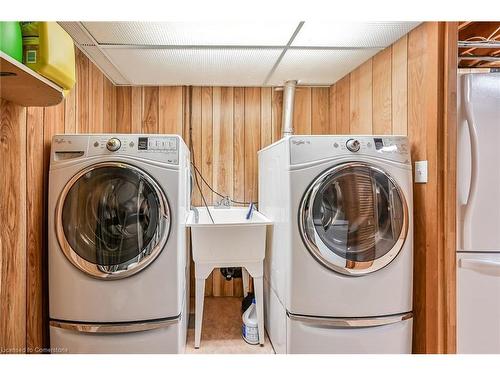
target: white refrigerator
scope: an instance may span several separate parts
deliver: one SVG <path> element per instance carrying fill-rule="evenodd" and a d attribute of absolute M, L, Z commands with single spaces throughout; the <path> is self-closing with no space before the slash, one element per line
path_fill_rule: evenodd
<path fill-rule="evenodd" d="M 457 174 L 457 236 L 457 353 L 500 353 L 500 73 L 472 73 L 459 76 Z"/>

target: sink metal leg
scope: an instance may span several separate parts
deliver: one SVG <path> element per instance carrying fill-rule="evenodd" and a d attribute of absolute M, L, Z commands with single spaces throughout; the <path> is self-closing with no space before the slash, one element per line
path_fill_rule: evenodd
<path fill-rule="evenodd" d="M 263 294 L 263 277 L 261 276 L 259 277 L 254 277 L 254 290 L 256 303 L 258 323 L 259 343 L 263 347 L 265 339 L 264 328 L 264 312 L 263 305 L 264 301 Z"/>
<path fill-rule="evenodd" d="M 195 304 L 195 348 L 200 348 L 202 326 L 203 316 L 204 298 L 205 282 L 205 278 L 196 278 Z"/>
<path fill-rule="evenodd" d="M 248 294 L 249 290 L 249 274 L 246 268 L 242 267 L 242 272 L 243 290 L 243 294 L 245 298 Z"/>

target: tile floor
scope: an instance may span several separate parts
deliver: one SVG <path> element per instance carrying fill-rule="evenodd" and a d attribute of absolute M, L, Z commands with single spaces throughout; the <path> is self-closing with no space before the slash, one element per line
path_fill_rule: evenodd
<path fill-rule="evenodd" d="M 186 354 L 275 354 L 266 334 L 265 346 L 247 344 L 243 339 L 241 335 L 241 298 L 235 297 L 206 297 L 204 304 L 204 312 L 201 343 L 199 350 L 194 348 L 194 299 L 191 300 L 191 311 L 187 339 Z"/>

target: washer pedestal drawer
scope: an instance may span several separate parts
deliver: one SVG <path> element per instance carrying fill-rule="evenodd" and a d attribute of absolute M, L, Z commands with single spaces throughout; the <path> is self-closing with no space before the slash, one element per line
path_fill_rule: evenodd
<path fill-rule="evenodd" d="M 326 323 L 328 319 L 315 321 L 300 320 L 287 317 L 287 353 L 292 354 L 403 354 L 410 354 L 412 350 L 412 318 L 401 320 L 395 323 L 369 327 L 340 327 Z"/>
<path fill-rule="evenodd" d="M 186 340 L 185 331 L 183 328 L 184 323 L 184 318 L 169 325 L 154 329 L 141 331 L 129 332 L 84 332 L 72 329 L 50 326 L 50 332 L 51 352 L 56 354 L 60 353 L 83 354 L 172 354 L 183 353 Z"/>

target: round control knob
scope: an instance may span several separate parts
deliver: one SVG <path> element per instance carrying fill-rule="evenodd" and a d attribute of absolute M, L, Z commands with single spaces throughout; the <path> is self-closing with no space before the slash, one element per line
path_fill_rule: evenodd
<path fill-rule="evenodd" d="M 106 146 L 109 151 L 117 151 L 121 146 L 121 141 L 117 138 L 112 138 L 108 140 Z"/>
<path fill-rule="evenodd" d="M 360 150 L 360 143 L 358 140 L 354 139 L 350 139 L 346 142 L 346 146 L 348 150 L 352 152 L 356 152 Z"/>

